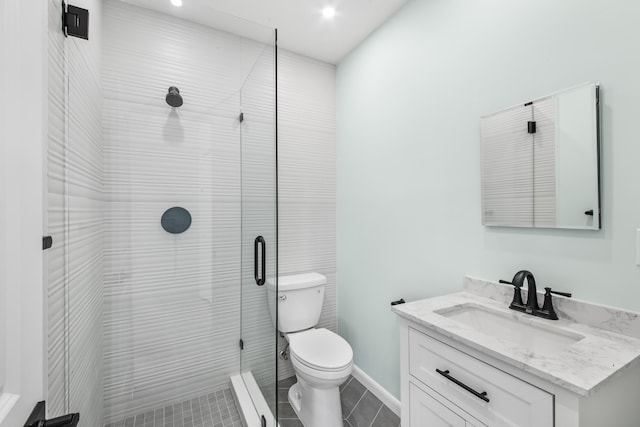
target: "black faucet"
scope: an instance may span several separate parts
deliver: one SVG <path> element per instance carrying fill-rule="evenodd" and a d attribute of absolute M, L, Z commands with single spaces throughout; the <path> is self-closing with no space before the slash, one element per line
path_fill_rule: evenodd
<path fill-rule="evenodd" d="M 500 283 L 512 284 L 514 287 L 514 296 L 509 308 L 518 311 L 544 318 L 552 320 L 558 320 L 558 317 L 553 307 L 551 294 L 556 294 L 568 297 L 573 296 L 569 293 L 553 291 L 548 287 L 545 288 L 544 304 L 541 310 L 538 304 L 536 284 L 533 274 L 529 271 L 525 270 L 521 270 L 515 274 L 511 282 L 500 280 Z M 526 278 L 528 285 L 528 292 L 526 305 L 522 300 L 521 289 Z"/>
<path fill-rule="evenodd" d="M 520 289 L 523 285 L 526 278 L 528 285 L 528 290 L 526 306 L 524 307 L 526 312 L 530 314 L 535 310 L 539 310 L 539 307 L 537 299 L 537 291 L 536 286 L 535 279 L 533 275 L 530 271 L 522 270 L 517 272 L 512 280 L 512 283 L 516 289 L 515 288 L 515 292 L 520 293 Z"/>

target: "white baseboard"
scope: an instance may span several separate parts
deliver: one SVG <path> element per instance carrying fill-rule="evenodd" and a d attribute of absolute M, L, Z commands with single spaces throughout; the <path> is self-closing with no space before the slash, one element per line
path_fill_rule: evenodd
<path fill-rule="evenodd" d="M 391 410 L 397 415 L 400 416 L 401 410 L 401 402 L 358 367 L 354 365 L 354 367 L 352 375 L 379 399 Z"/>

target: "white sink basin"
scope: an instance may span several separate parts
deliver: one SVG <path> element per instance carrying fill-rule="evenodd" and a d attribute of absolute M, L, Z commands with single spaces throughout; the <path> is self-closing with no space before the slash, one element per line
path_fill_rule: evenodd
<path fill-rule="evenodd" d="M 552 353 L 567 347 L 581 340 L 584 336 L 556 328 L 551 325 L 540 325 L 522 317 L 523 316 L 530 316 L 525 314 L 511 315 L 497 311 L 475 304 L 463 304 L 435 311 L 438 314 L 469 326 L 486 335 L 492 336 L 507 344 L 511 344 L 531 353 Z"/>

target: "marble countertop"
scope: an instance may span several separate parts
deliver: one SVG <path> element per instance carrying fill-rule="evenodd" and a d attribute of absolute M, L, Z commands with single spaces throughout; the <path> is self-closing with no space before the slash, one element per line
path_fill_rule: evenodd
<path fill-rule="evenodd" d="M 623 369 L 640 362 L 640 339 L 609 330 L 563 318 L 562 313 L 558 312 L 562 319 L 553 321 L 510 310 L 507 302 L 478 295 L 483 292 L 478 286 L 470 287 L 465 286 L 466 291 L 416 301 L 392 307 L 393 312 L 400 316 L 458 342 L 582 396 L 590 395 Z M 554 351 L 537 353 L 528 351 L 515 343 L 492 336 L 490 331 L 484 332 L 434 312 L 462 304 L 480 305 L 503 315 L 515 318 L 527 324 L 544 328 L 554 327 L 569 333 L 582 335 L 584 338 L 572 344 Z M 494 290 L 497 284 L 489 283 Z"/>

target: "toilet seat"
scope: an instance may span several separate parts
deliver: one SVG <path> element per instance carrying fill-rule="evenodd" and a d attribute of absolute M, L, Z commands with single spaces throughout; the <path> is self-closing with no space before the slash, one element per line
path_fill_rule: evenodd
<path fill-rule="evenodd" d="M 296 361 L 305 366 L 314 370 L 328 372 L 339 372 L 351 367 L 353 360 L 353 350 L 346 340 L 329 330 L 322 328 L 318 328 L 290 334 L 288 336 L 290 347 L 290 354 Z"/>

